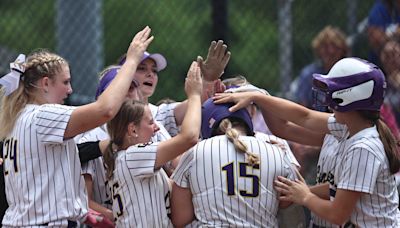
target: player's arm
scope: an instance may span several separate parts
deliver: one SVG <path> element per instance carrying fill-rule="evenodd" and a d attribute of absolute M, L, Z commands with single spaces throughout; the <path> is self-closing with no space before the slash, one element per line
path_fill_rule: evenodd
<path fill-rule="evenodd" d="M 264 108 L 265 109 L 261 109 L 264 119 L 267 125 L 269 130 L 275 135 L 281 138 L 305 145 L 322 147 L 323 141 L 325 135 L 317 132 L 312 131 L 288 121 L 284 120 L 273 114 L 268 109 Z"/>
<path fill-rule="evenodd" d="M 275 186 L 276 190 L 282 194 L 278 199 L 285 201 L 290 201 L 304 206 L 308 208 L 319 217 L 337 225 L 341 225 L 349 220 L 351 214 L 354 209 L 357 202 L 360 199 L 362 192 L 358 192 L 341 189 L 338 189 L 336 192 L 335 199 L 332 201 L 323 199 L 319 197 L 315 194 L 310 191 L 308 187 L 304 182 L 299 180 L 291 181 L 283 177 L 278 177 L 278 181 L 275 181 Z"/>
<path fill-rule="evenodd" d="M 188 107 L 182 124 L 180 133 L 174 137 L 168 140 L 162 142 L 158 145 L 155 166 L 155 168 L 159 168 L 167 162 L 173 159 L 183 153 L 191 147 L 197 143 L 199 137 L 201 121 L 201 88 L 202 84 L 200 70 L 197 63 L 193 62 L 190 68 L 186 79 L 185 86 L 185 90 L 188 97 Z"/>
<path fill-rule="evenodd" d="M 319 184 L 312 186 L 309 187 L 309 188 L 312 193 L 316 195 L 322 199 L 328 200 L 330 199 L 329 190 L 329 183 L 321 183 L 323 184 Z"/>
<path fill-rule="evenodd" d="M 79 155 L 79 157 L 81 164 L 97 158 L 101 156 L 102 156 L 102 154 L 99 145 L 99 141 L 94 141 L 96 142 L 86 142 L 77 144 Z"/>
<path fill-rule="evenodd" d="M 246 107 L 252 103 L 254 103 L 260 108 L 262 112 L 268 111 L 279 118 L 292 122 L 309 130 L 317 132 L 320 134 L 329 134 L 328 123 L 329 113 L 325 113 L 312 110 L 291 101 L 277 97 L 272 96 L 263 94 L 259 92 L 244 92 L 240 93 L 220 93 L 215 95 L 214 99 L 216 103 L 224 103 L 233 102 L 236 104 L 229 109 L 233 112 L 239 109 Z"/>
<path fill-rule="evenodd" d="M 83 132 L 87 131 L 103 124 L 115 116 L 122 104 L 129 89 L 137 67 L 140 62 L 144 52 L 153 39 L 153 36 L 150 37 L 151 28 L 147 27 L 136 34 L 131 43 L 127 52 L 126 62 L 122 66 L 116 77 L 102 94 L 98 98 L 95 102 L 85 105 L 77 107 L 72 113 L 64 134 L 64 138 L 67 139 L 71 138 Z"/>
<path fill-rule="evenodd" d="M 77 145 L 79 154 L 79 158 L 81 163 L 82 164 L 99 157 L 102 156 L 102 155 L 109 143 L 109 139 L 105 140 L 104 140 L 92 142 L 86 142 L 78 144 Z"/>
<path fill-rule="evenodd" d="M 110 209 L 106 208 L 94 201 L 93 192 L 93 183 L 92 176 L 88 174 L 83 174 L 86 186 L 88 197 L 89 204 L 89 208 L 98 212 L 105 216 L 105 217 L 111 221 L 114 221 L 114 219 L 112 211 Z"/>
<path fill-rule="evenodd" d="M 175 183 L 174 182 L 172 186 L 171 197 L 171 220 L 174 226 L 177 227 L 183 227 L 188 224 L 192 222 L 195 218 L 194 209 L 192 201 L 192 194 L 189 188 L 183 188 L 179 186 Z"/>

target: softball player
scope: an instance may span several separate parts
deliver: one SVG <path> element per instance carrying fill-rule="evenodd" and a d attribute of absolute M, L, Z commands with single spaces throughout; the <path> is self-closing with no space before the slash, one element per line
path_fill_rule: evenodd
<path fill-rule="evenodd" d="M 143 101 L 148 104 L 155 120 L 165 127 L 171 136 L 175 136 L 179 131 L 179 127 L 182 123 L 187 107 L 187 101 L 171 103 L 172 104 L 163 104 L 159 106 L 154 105 L 148 102 L 149 97 L 153 95 L 158 83 L 158 72 L 162 70 L 167 66 L 167 62 L 163 55 L 156 53 L 150 54 L 152 53 L 145 52 L 140 65 L 139 65 L 135 74 L 135 78 L 137 81 L 142 95 Z M 198 57 L 197 61 L 200 66 L 204 81 L 203 82 L 204 87 L 202 94 L 202 102 L 209 98 L 206 95 L 208 90 L 207 85 L 212 85 L 217 84 L 221 81 L 218 80 L 223 73 L 225 68 L 229 61 L 231 54 L 227 49 L 227 47 L 221 39 L 218 42 L 212 41 L 209 48 L 206 60 L 204 62 L 201 56 Z M 119 62 L 119 64 L 126 62 L 124 57 Z"/>
<path fill-rule="evenodd" d="M 10 65 L 12 72 L 1 79 L 4 94 L 0 112 L 0 139 L 4 141 L 4 173 L 7 199 L 9 206 L 2 221 L 3 227 L 25 227 L 38 226 L 75 227 L 78 221 L 84 221 L 88 213 L 86 192 L 80 166 L 76 145 L 72 138 L 78 134 L 98 126 L 110 119 L 116 114 L 122 103 L 133 77 L 133 73 L 144 51 L 154 38 L 149 36 L 151 31 L 148 26 L 136 34 L 129 47 L 127 60 L 116 79 L 102 97 L 95 102 L 84 106 L 76 107 L 61 105 L 63 101 L 72 91 L 70 83 L 70 74 L 68 64 L 62 57 L 44 50 L 33 52 L 26 60 L 22 57 L 16 62 Z"/>
<path fill-rule="evenodd" d="M 286 158 L 285 153 L 279 145 L 268 143 L 264 140 L 260 140 L 254 137 L 253 128 L 250 116 L 245 108 L 232 113 L 228 111 L 229 105 L 214 105 L 211 98 L 203 104 L 202 111 L 202 124 L 201 133 L 204 140 L 200 142 L 193 148 L 182 156 L 179 164 L 172 177 L 174 182 L 171 199 L 172 221 L 176 226 L 182 226 L 190 223 L 196 218 L 198 226 L 233 227 L 277 227 L 277 214 L 279 206 L 278 194 L 273 187 L 273 181 L 279 176 L 291 177 L 295 175 L 292 164 Z"/>
<path fill-rule="evenodd" d="M 178 156 L 197 143 L 200 131 L 201 103 L 200 99 L 202 84 L 200 70 L 196 62 L 193 62 L 188 73 L 185 84 L 185 90 L 188 98 L 187 109 L 180 132 L 177 136 L 165 141 L 154 143 L 150 143 L 150 138 L 159 129 L 153 119 L 149 106 L 137 101 L 126 101 L 114 119 L 107 123 L 107 127 L 110 138 L 110 144 L 104 155 L 108 179 L 112 190 L 113 211 L 117 227 L 172 227 L 169 217 L 169 199 L 170 189 L 168 177 L 161 166 Z"/>
<path fill-rule="evenodd" d="M 319 217 L 337 225 L 342 225 L 349 220 L 354 225 L 358 227 L 399 227 L 400 213 L 398 209 L 398 195 L 394 175 L 399 170 L 400 164 L 396 141 L 388 128 L 379 118 L 379 110 L 383 102 L 386 85 L 384 75 L 380 69 L 367 61 L 355 58 L 346 58 L 337 62 L 327 75 L 314 75 L 313 85 L 315 90 L 319 92 L 318 98 L 322 98 L 321 104 L 329 106 L 333 111 L 333 115 L 310 110 L 294 103 L 283 99 L 260 95 L 259 93 L 243 93 L 238 96 L 234 94 L 220 94 L 216 96 L 217 103 L 233 101 L 237 104 L 230 110 L 233 111 L 253 101 L 264 110 L 268 109 L 276 115 L 324 135 L 328 134 L 333 136 L 338 141 L 334 148 L 337 152 L 334 168 L 328 177 L 329 185 L 322 185 L 325 189 L 310 192 L 309 188 L 301 181 L 291 181 L 281 177 L 276 183 L 276 188 L 284 195 L 280 198 L 304 205 Z"/>
<path fill-rule="evenodd" d="M 287 121 L 278 118 L 269 113 L 263 113 L 263 120 L 265 120 L 267 124 L 267 128 L 271 130 L 274 134 L 294 142 L 307 145 L 321 147 L 317 166 L 316 189 L 320 188 L 320 185 L 332 181 L 333 173 L 337 158 L 337 139 L 331 135 L 325 135 L 313 132 Z M 247 82 L 246 78 L 242 76 L 237 76 L 237 77 L 225 79 L 223 82 L 229 89 L 224 92 L 243 92 L 258 91 L 265 94 L 263 90 L 253 86 Z M 297 226 L 308 221 L 304 221 L 299 215 L 297 222 L 293 217 L 293 213 L 301 213 L 303 210 L 302 206 L 297 208 L 298 212 L 295 212 L 293 207 L 288 210 L 281 210 L 279 221 L 281 221 L 280 227 L 284 226 L 289 227 Z M 268 136 L 268 142 L 278 142 L 286 146 L 284 148 L 288 151 L 289 158 L 294 164 L 298 164 L 286 141 L 273 135 L 264 135 L 264 137 Z M 340 226 L 330 223 L 311 212 L 311 220 L 310 224 L 314 226 L 329 227 L 338 227 Z M 255 103 L 250 106 L 255 108 Z M 257 132 L 255 137 L 259 137 Z M 290 220 L 286 219 L 287 216 Z"/>
<path fill-rule="evenodd" d="M 112 203 L 110 187 L 106 178 L 103 157 L 99 157 L 82 164 L 82 171 L 85 181 L 89 199 L 89 208 L 90 208 L 100 213 L 111 221 L 115 221 L 112 212 Z M 108 133 L 105 124 L 92 130 L 84 133 L 75 137 L 75 141 L 77 144 L 100 141 L 109 139 Z M 112 66 L 108 67 L 100 73 L 100 81 L 96 93 L 96 99 L 104 92 L 111 82 L 116 76 L 121 67 L 119 66 Z M 126 96 L 126 99 L 137 100 L 141 100 L 141 95 L 138 89 L 138 84 L 136 80 L 133 80 L 129 90 Z M 163 141 L 171 138 L 165 128 L 157 123 L 160 128 L 151 139 L 152 142 Z M 141 61 L 151 57 L 151 55 L 144 54 Z"/>

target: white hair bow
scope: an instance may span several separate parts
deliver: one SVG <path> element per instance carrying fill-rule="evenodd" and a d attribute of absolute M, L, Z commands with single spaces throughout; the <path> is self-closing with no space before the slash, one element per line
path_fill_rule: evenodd
<path fill-rule="evenodd" d="M 2 85 L 5 89 L 5 95 L 7 96 L 13 92 L 18 88 L 20 79 L 22 74 L 25 72 L 25 68 L 24 64 L 25 62 L 25 58 L 26 58 L 24 54 L 20 54 L 14 62 L 10 63 L 10 73 L 7 74 L 0 78 L 0 85 Z"/>

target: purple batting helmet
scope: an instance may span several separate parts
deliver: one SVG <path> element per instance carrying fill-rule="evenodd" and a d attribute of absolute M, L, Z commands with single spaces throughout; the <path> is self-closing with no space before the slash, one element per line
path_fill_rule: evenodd
<path fill-rule="evenodd" d="M 167 62 L 164 56 L 158 53 L 150 53 L 146 51 L 145 51 L 141 60 L 141 62 L 149 58 L 155 61 L 157 69 L 157 72 L 159 72 L 167 67 Z M 123 65 L 124 64 L 126 60 L 126 56 L 119 61 L 119 65 Z"/>
<path fill-rule="evenodd" d="M 222 120 L 226 118 L 230 118 L 237 119 L 243 122 L 246 126 L 249 134 L 253 134 L 253 126 L 251 118 L 248 112 L 245 108 L 240 109 L 235 112 L 230 112 L 229 109 L 234 104 L 232 103 L 219 104 L 215 104 L 211 98 L 203 103 L 202 108 L 202 116 L 201 135 L 204 140 L 213 136 L 213 131 L 216 130 Z"/>
<path fill-rule="evenodd" d="M 120 68 L 120 66 L 116 66 L 106 70 L 101 78 L 98 86 L 96 92 L 95 98 L 97 99 L 106 89 L 110 84 L 111 82 L 116 76 Z M 136 86 L 134 87 L 138 87 L 139 86 L 138 82 L 135 79 L 131 82 Z"/>
<path fill-rule="evenodd" d="M 337 62 L 332 68 L 327 75 L 315 74 L 313 76 L 313 90 L 318 94 L 314 97 L 317 98 L 316 105 L 321 105 L 328 106 L 332 109 L 341 112 L 357 110 L 372 110 L 379 111 L 384 99 L 386 84 L 385 77 L 382 71 L 375 65 L 365 60 L 357 58 L 344 58 Z"/>

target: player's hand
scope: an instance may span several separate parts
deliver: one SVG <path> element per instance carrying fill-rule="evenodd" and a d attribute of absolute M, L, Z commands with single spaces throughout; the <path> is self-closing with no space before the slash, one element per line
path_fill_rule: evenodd
<path fill-rule="evenodd" d="M 106 210 L 103 214 L 103 216 L 109 220 L 110 221 L 114 221 L 114 216 L 112 210 L 108 210 L 110 209 Z"/>
<path fill-rule="evenodd" d="M 242 108 L 245 108 L 254 102 L 252 101 L 253 97 L 253 96 L 259 94 L 259 92 L 242 92 L 240 93 L 218 93 L 213 97 L 214 103 L 218 104 L 227 103 L 236 103 L 231 107 L 229 109 L 230 112 L 234 112 Z"/>
<path fill-rule="evenodd" d="M 212 82 L 203 81 L 202 102 L 214 96 L 215 93 L 220 93 L 224 92 L 226 88 L 225 86 L 220 79 L 219 79 Z"/>
<path fill-rule="evenodd" d="M 185 82 L 185 90 L 187 97 L 193 96 L 194 95 L 198 95 L 200 96 L 202 92 L 202 86 L 201 71 L 199 67 L 197 62 L 193 61 L 188 71 L 187 76 Z"/>
<path fill-rule="evenodd" d="M 197 61 L 201 69 L 201 71 L 203 75 L 203 79 L 207 81 L 213 81 L 218 79 L 223 73 L 225 68 L 229 61 L 231 54 L 227 49 L 227 45 L 222 42 L 224 41 L 220 40 L 218 42 L 214 41 L 212 41 L 208 51 L 207 58 L 204 62 L 203 57 L 199 56 L 197 57 Z"/>
<path fill-rule="evenodd" d="M 147 48 L 154 38 L 153 36 L 150 36 L 151 29 L 147 26 L 145 28 L 137 33 L 132 40 L 128 49 L 126 57 L 126 62 L 130 61 L 134 61 L 138 63 L 139 63 L 142 57 L 144 52 Z"/>
<path fill-rule="evenodd" d="M 274 185 L 275 189 L 282 195 L 279 198 L 279 200 L 293 202 L 301 205 L 305 205 L 306 202 L 312 194 L 309 188 L 306 184 L 303 177 L 301 176 L 299 172 L 295 169 L 297 173 L 298 177 L 293 181 L 281 176 L 278 176 L 277 180 L 274 181 Z"/>
<path fill-rule="evenodd" d="M 105 217 L 100 213 L 94 210 L 90 209 L 89 210 L 89 211 L 84 222 L 84 224 L 86 224 L 92 227 L 97 228 L 114 228 L 115 226 L 113 222 L 107 218 Z"/>

